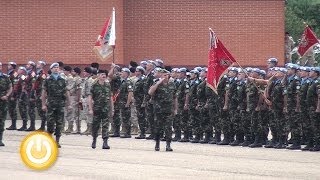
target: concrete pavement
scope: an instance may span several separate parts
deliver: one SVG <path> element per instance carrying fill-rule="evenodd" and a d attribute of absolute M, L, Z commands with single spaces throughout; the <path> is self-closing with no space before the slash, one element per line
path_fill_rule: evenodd
<path fill-rule="evenodd" d="M 68 179 L 148 179 L 195 179 L 199 180 L 204 179 L 320 179 L 320 153 L 259 148 L 255 149 L 239 147 L 221 146 L 205 144 L 177 143 L 172 144 L 174 152 L 165 152 L 165 142 L 161 142 L 161 147 L 160 152 L 154 152 L 155 141 L 145 140 L 110 138 L 111 150 L 102 150 L 102 140 L 100 136 L 97 145 L 97 149 L 91 149 L 91 136 L 71 135 L 65 135 L 61 137 L 61 147 L 58 159 L 55 165 L 47 171 L 36 171 L 28 169 L 22 162 L 20 158 L 19 151 L 20 142 L 28 132 L 9 131 L 5 131 L 4 140 L 6 146 L 0 148 L 0 179 L 43 179 L 47 180 Z M 41 125 L 37 120 L 37 128 Z M 10 125 L 8 120 L 6 126 Z"/>

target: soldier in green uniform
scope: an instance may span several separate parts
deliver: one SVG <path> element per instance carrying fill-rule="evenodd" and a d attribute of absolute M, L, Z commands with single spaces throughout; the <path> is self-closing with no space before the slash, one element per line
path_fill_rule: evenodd
<path fill-rule="evenodd" d="M 222 142 L 218 143 L 218 145 L 228 145 L 235 140 L 234 139 L 235 134 L 233 128 L 233 123 L 235 120 L 236 112 L 238 104 L 236 97 L 237 93 L 236 94 L 237 86 L 237 77 L 238 69 L 234 67 L 230 67 L 228 73 L 228 79 L 226 83 L 225 90 L 224 104 L 223 109 L 223 113 L 225 114 L 225 118 L 221 119 L 222 130 L 224 135 L 224 138 Z"/>
<path fill-rule="evenodd" d="M 178 108 L 177 112 L 179 117 L 180 129 L 183 131 L 184 135 L 184 137 L 178 141 L 181 142 L 189 142 L 189 137 L 190 139 L 192 134 L 191 129 L 191 125 L 189 121 L 189 115 L 188 108 L 188 104 L 186 104 L 186 97 L 189 92 L 190 86 L 188 82 L 187 75 L 186 77 L 187 69 L 185 68 L 180 68 L 179 70 L 181 83 L 177 91 L 177 100 Z M 177 127 L 178 128 L 179 130 L 179 127 Z"/>
<path fill-rule="evenodd" d="M 23 123 L 22 127 L 17 130 L 19 131 L 23 131 L 27 130 L 27 125 L 28 117 L 27 110 L 28 102 L 27 104 L 28 96 L 27 88 L 26 86 L 27 70 L 25 67 L 21 66 L 20 66 L 18 70 L 18 74 L 17 78 L 18 88 L 17 95 L 19 112 L 22 119 Z"/>
<path fill-rule="evenodd" d="M 300 67 L 299 75 L 301 79 L 300 84 L 297 89 L 297 105 L 296 112 L 298 113 L 296 117 L 300 119 L 302 128 L 302 135 L 303 139 L 308 142 L 305 143 L 308 145 L 301 149 L 304 150 L 308 150 L 313 147 L 312 146 L 312 125 L 308 110 L 307 94 L 311 81 L 309 77 L 310 68 L 308 67 Z"/>
<path fill-rule="evenodd" d="M 32 91 L 32 87 L 36 77 L 35 69 L 36 65 L 33 61 L 28 61 L 27 65 L 26 66 L 27 71 L 27 75 L 25 83 L 25 87 L 27 94 L 28 112 L 30 120 L 30 127 L 25 131 L 34 131 L 35 129 L 35 111 L 36 103 L 34 95 Z"/>
<path fill-rule="evenodd" d="M 181 138 L 181 128 L 179 116 L 176 111 L 176 113 L 174 115 L 173 123 L 174 133 L 175 135 L 172 141 L 179 141 Z M 178 72 L 179 68 L 173 68 L 171 72 L 171 77 L 175 85 L 174 99 L 176 102 L 177 95 L 177 91 L 180 85 L 181 81 L 179 77 L 179 73 Z"/>
<path fill-rule="evenodd" d="M 98 79 L 98 80 L 93 83 L 88 97 L 89 113 L 89 114 L 93 114 L 92 133 L 93 140 L 92 144 L 92 148 L 95 149 L 96 147 L 96 142 L 98 135 L 98 131 L 100 127 L 101 124 L 102 126 L 102 134 L 103 144 L 102 149 L 110 149 L 110 146 L 108 145 L 109 131 L 109 116 L 112 116 L 113 110 L 112 94 L 110 82 L 106 80 L 108 74 L 106 70 L 99 70 Z"/>
<path fill-rule="evenodd" d="M 114 133 L 109 137 L 120 137 L 120 127 L 121 123 L 120 116 L 120 104 L 118 96 L 119 96 L 119 89 L 121 85 L 121 81 L 120 72 L 121 71 L 120 66 L 117 65 L 113 63 L 111 64 L 111 68 L 108 74 L 108 78 L 110 82 L 111 88 L 113 95 L 112 99 L 114 104 L 114 115 L 112 119 L 111 126 L 111 131 L 109 132 Z M 119 124 L 114 124 L 117 123 Z"/>
<path fill-rule="evenodd" d="M 173 96 L 174 96 L 175 86 L 173 82 L 169 82 L 170 74 L 170 72 L 166 70 L 162 69 L 158 72 L 162 74 L 160 79 L 151 86 L 148 92 L 154 99 L 155 115 L 156 116 L 155 121 L 155 127 L 156 131 L 155 136 L 156 143 L 155 147 L 155 151 L 159 151 L 160 149 L 160 137 L 163 133 L 163 131 L 165 132 L 166 142 L 166 151 L 173 151 L 173 150 L 170 145 L 171 144 L 172 134 L 172 126 L 173 116 L 175 109 L 174 101 Z"/>
<path fill-rule="evenodd" d="M 296 110 L 297 106 L 297 92 L 299 88 L 300 90 L 300 79 L 297 75 L 297 72 L 299 68 L 299 66 L 294 64 L 289 64 L 287 67 L 288 70 L 287 75 L 288 76 L 286 85 L 285 94 L 285 101 L 284 108 L 285 111 L 288 115 L 288 125 L 286 126 L 290 127 L 291 133 L 291 139 L 293 140 L 293 144 L 287 148 L 292 150 L 301 149 L 301 137 L 302 131 L 301 122 L 300 118 L 298 118 Z"/>
<path fill-rule="evenodd" d="M 43 69 L 46 64 L 44 61 L 38 61 L 36 67 L 36 75 L 33 82 L 32 87 L 31 97 L 35 99 L 36 103 L 37 110 L 39 115 L 41 119 L 41 125 L 39 129 L 37 130 L 45 130 L 46 122 L 46 112 L 43 111 L 42 108 L 41 96 L 42 92 L 42 86 L 43 82 L 47 77 Z"/>
<path fill-rule="evenodd" d="M 145 69 L 141 66 L 140 66 L 136 67 L 136 69 L 135 74 L 137 78 L 136 84 L 135 82 L 133 93 L 135 101 L 135 106 L 137 111 L 138 123 L 139 123 L 140 135 L 135 138 L 138 139 L 145 139 L 146 127 L 146 126 L 145 107 L 142 107 L 144 95 L 144 87 L 145 75 L 144 77 Z"/>
<path fill-rule="evenodd" d="M 50 67 L 51 72 L 52 72 L 50 76 L 45 80 L 43 84 L 42 99 L 42 110 L 47 111 L 47 131 L 51 134 L 55 132 L 57 145 L 60 149 L 60 142 L 61 132 L 63 127 L 64 107 L 66 105 L 70 108 L 69 103 L 70 105 L 69 98 L 69 92 L 67 91 L 66 84 L 66 80 L 61 77 L 59 73 L 59 64 L 57 63 L 53 63 Z M 67 103 L 64 102 L 67 100 Z"/>
<path fill-rule="evenodd" d="M 7 114 L 7 106 L 10 94 L 11 94 L 12 90 L 12 84 L 8 75 L 4 74 L 2 70 L 2 64 L 0 61 L 0 146 L 5 146 L 5 145 L 2 140 L 3 140 L 3 135 L 5 123 L 6 118 Z"/>
<path fill-rule="evenodd" d="M 8 130 L 16 130 L 17 111 L 16 109 L 17 105 L 17 98 L 15 97 L 17 93 L 14 89 L 13 90 L 12 88 L 12 93 L 10 94 L 9 99 L 8 108 L 9 114 L 11 118 L 12 123 L 10 127 L 6 128 Z M 17 64 L 14 62 L 9 62 L 8 65 L 8 71 L 7 73 L 9 77 L 12 84 L 12 87 L 14 88 L 15 79 L 18 75 L 16 71 L 15 71 Z"/>
<path fill-rule="evenodd" d="M 130 74 L 130 70 L 127 68 L 122 68 L 120 77 L 122 82 L 119 91 L 119 95 L 120 111 L 121 123 L 122 123 L 124 128 L 125 128 L 125 133 L 121 136 L 119 137 L 124 138 L 131 138 L 131 121 L 130 123 L 131 110 L 130 106 L 132 102 L 133 92 L 133 87 L 132 83 L 129 78 L 128 78 Z M 120 124 L 119 122 L 113 122 L 116 124 Z M 115 128 L 118 129 L 121 127 L 119 126 Z"/>
<path fill-rule="evenodd" d="M 310 73 L 310 77 L 311 83 L 308 90 L 307 94 L 307 98 L 309 113 L 312 125 L 312 138 L 308 139 L 309 143 L 308 144 L 313 147 L 308 148 L 311 151 L 320 151 L 320 129 L 319 125 L 320 113 L 320 85 L 320 68 L 318 67 L 312 67 Z"/>
<path fill-rule="evenodd" d="M 145 107 L 146 109 L 146 117 L 149 129 L 150 129 L 150 136 L 146 137 L 146 139 L 154 139 L 155 134 L 154 121 L 154 114 L 153 103 L 151 99 L 151 97 L 148 93 L 150 87 L 153 85 L 155 77 L 154 76 L 154 71 L 156 64 L 152 61 L 147 61 L 146 70 L 146 77 L 144 85 L 144 93 L 145 93 L 143 102 L 142 107 Z"/>

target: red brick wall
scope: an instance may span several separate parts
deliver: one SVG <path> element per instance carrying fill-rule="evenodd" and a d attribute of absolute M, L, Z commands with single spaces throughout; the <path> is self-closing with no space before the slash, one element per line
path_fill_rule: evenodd
<path fill-rule="evenodd" d="M 69 0 L 65 1 L 61 0 L 52 1 L 34 0 L 23 1 L 17 0 L 0 1 L 0 46 L 0 61 L 4 63 L 13 59 L 20 64 L 25 64 L 28 59 L 37 59 L 44 58 L 50 63 L 56 60 L 61 60 L 68 64 L 75 64 L 84 65 L 98 60 L 92 52 L 92 48 L 106 18 L 110 16 L 112 7 L 116 7 L 116 29 L 117 37 L 115 58 L 117 63 L 126 64 L 131 60 L 140 60 L 146 58 L 163 58 L 168 65 L 203 65 L 207 64 L 208 38 L 208 27 L 212 27 L 216 33 L 237 60 L 243 65 L 264 65 L 267 58 L 274 56 L 283 61 L 284 8 L 284 0 L 278 0 L 182 0 Z M 111 62 L 100 62 L 105 64 Z"/>
<path fill-rule="evenodd" d="M 123 57 L 123 40 L 122 36 L 123 24 L 123 0 L 70 0 L 30 0 L 26 1 L 16 0 L 5 1 L 0 1 L 0 41 L 1 45 L 0 52 L 0 60 L 4 63 L 12 59 L 17 61 L 20 64 L 25 64 L 28 59 L 38 59 L 43 58 L 50 63 L 56 60 L 61 60 L 68 64 L 88 64 L 94 61 L 98 61 L 95 55 L 92 51 L 95 41 L 107 17 L 111 16 L 112 7 L 115 7 L 117 12 L 116 20 L 117 34 L 117 46 L 115 56 L 120 64 Z"/>
<path fill-rule="evenodd" d="M 212 27 L 219 38 L 240 64 L 245 65 L 265 65 L 266 59 L 273 55 L 283 61 L 284 49 L 284 0 L 214 0 L 149 0 L 124 0 L 125 13 L 124 22 L 124 36 L 125 46 L 124 57 L 126 61 L 133 59 L 153 58 L 162 57 L 168 64 L 175 65 L 185 64 L 188 65 L 203 65 L 207 63 L 208 39 L 208 27 Z"/>

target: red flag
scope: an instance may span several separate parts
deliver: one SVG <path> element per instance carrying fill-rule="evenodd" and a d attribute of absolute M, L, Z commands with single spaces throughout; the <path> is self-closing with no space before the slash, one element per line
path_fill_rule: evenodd
<path fill-rule="evenodd" d="M 215 36 L 214 32 L 210 28 L 210 46 L 208 63 L 207 80 L 207 86 L 209 86 L 213 91 L 217 92 L 217 87 L 221 78 L 226 70 L 236 61 L 224 46 L 220 40 Z"/>
<path fill-rule="evenodd" d="M 116 38 L 115 33 L 115 10 L 113 7 L 112 15 L 105 23 L 101 32 L 100 35 L 99 35 L 94 47 L 93 50 L 98 56 L 101 60 L 107 60 L 113 53 L 113 51 L 115 47 L 115 42 Z"/>
<path fill-rule="evenodd" d="M 314 45 L 318 43 L 320 43 L 319 42 L 315 34 L 308 25 L 306 27 L 303 34 L 302 35 L 298 49 L 298 52 L 300 56 L 304 56 L 307 51 Z"/>

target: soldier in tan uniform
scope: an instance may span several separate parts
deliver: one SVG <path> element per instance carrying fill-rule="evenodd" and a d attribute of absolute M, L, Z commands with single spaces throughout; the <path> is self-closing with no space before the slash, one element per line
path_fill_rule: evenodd
<path fill-rule="evenodd" d="M 87 103 L 88 97 L 90 93 L 91 87 L 94 81 L 94 80 L 92 77 L 92 70 L 90 67 L 86 67 L 83 72 L 84 80 L 82 91 L 82 95 L 83 111 L 87 125 L 87 129 L 82 133 L 89 136 L 92 132 L 92 125 L 93 115 L 91 114 L 89 114 L 89 108 Z"/>
<path fill-rule="evenodd" d="M 69 107 L 67 106 L 65 106 L 64 115 L 64 121 L 63 125 L 64 125 L 66 120 L 68 123 L 68 127 L 65 133 L 69 133 L 73 132 L 73 122 L 69 122 L 72 120 L 72 110 L 67 108 Z M 66 83 L 66 88 L 69 93 L 73 83 L 73 77 L 71 73 L 72 69 L 70 66 L 65 66 L 64 68 L 64 72 Z M 71 104 L 71 99 L 72 99 L 70 96 L 70 106 Z"/>
<path fill-rule="evenodd" d="M 82 84 L 82 78 L 80 77 L 81 71 L 81 69 L 77 67 L 75 68 L 74 68 L 71 74 L 72 74 L 73 78 L 72 85 L 69 87 L 71 87 L 69 91 L 70 91 L 71 105 L 72 107 L 71 112 L 70 123 L 76 122 L 76 130 L 72 133 L 77 134 L 81 134 L 81 129 L 80 110 L 80 103 Z"/>
<path fill-rule="evenodd" d="M 285 63 L 291 63 L 292 61 L 292 56 L 291 51 L 293 50 L 294 46 L 295 43 L 293 39 L 290 35 L 289 32 L 286 32 L 285 35 Z"/>

